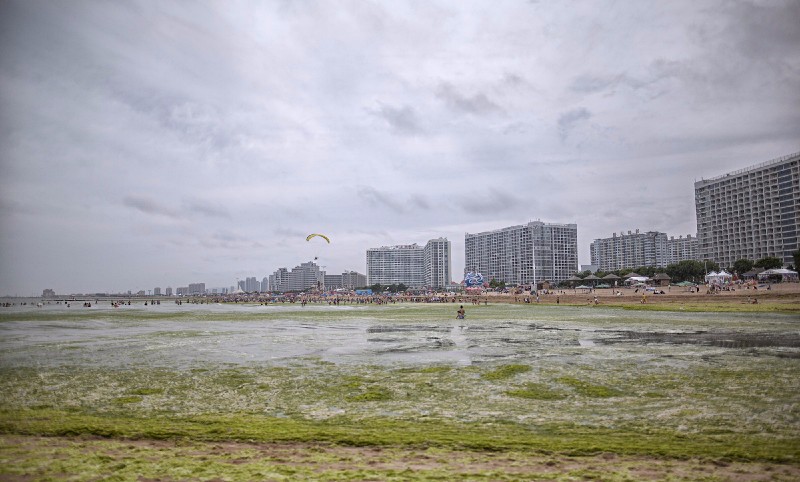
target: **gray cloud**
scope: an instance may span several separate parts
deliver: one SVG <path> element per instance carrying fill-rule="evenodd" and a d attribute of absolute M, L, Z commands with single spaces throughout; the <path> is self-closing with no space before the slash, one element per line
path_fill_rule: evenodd
<path fill-rule="evenodd" d="M 122 204 L 127 207 L 138 211 L 144 214 L 164 216 L 171 218 L 179 218 L 179 213 L 169 208 L 162 202 L 160 202 L 150 197 L 139 195 L 128 195 L 123 198 Z"/>
<path fill-rule="evenodd" d="M 592 115 L 586 108 L 582 107 L 568 111 L 561 114 L 558 119 L 558 129 L 562 141 L 566 139 L 577 124 L 592 117 Z"/>
<path fill-rule="evenodd" d="M 212 204 L 205 202 L 196 200 L 184 203 L 183 208 L 186 211 L 204 216 L 205 217 L 230 219 L 231 216 L 227 209 L 221 206 Z"/>
<path fill-rule="evenodd" d="M 519 197 L 514 195 L 503 189 L 497 188 L 490 188 L 486 192 L 461 198 L 460 203 L 461 209 L 466 212 L 481 214 L 490 214 L 500 216 L 519 209 L 523 202 Z M 492 229 L 500 228 L 505 226 L 498 226 Z M 529 205 L 526 209 L 533 207 Z"/>
<path fill-rule="evenodd" d="M 423 133 L 423 129 L 414 109 L 407 105 L 399 108 L 395 108 L 381 103 L 379 108 L 370 112 L 381 118 L 387 122 L 394 132 L 404 135 L 417 135 Z"/>
<path fill-rule="evenodd" d="M 401 213 L 405 212 L 405 208 L 401 202 L 390 195 L 382 192 L 370 186 L 366 186 L 362 185 L 357 187 L 357 194 L 359 198 L 373 208 L 388 208 L 395 213 Z"/>
<path fill-rule="evenodd" d="M 312 230 L 336 236 L 335 259 L 325 260 L 330 272 L 364 267 L 364 250 L 377 244 L 422 242 L 442 234 L 453 241 L 453 273 L 463 264 L 463 233 L 489 230 L 538 218 L 554 222 L 578 222 L 581 263 L 588 262 L 588 241 L 619 229 L 663 229 L 669 234 L 693 234 L 693 179 L 723 173 L 800 150 L 800 55 L 797 0 L 677 2 L 541 2 L 535 6 L 432 1 L 416 4 L 413 11 L 392 2 L 219 3 L 201 0 L 189 5 L 178 2 L 38 2 L 7 0 L 0 5 L 0 254 L 0 293 L 38 294 L 47 286 L 62 292 L 122 290 L 204 281 L 210 286 L 230 286 L 234 272 L 260 276 L 310 258 L 304 238 Z M 590 207 L 614 193 L 645 193 L 647 201 L 596 215 Z M 95 220 L 128 219 L 134 214 L 136 223 L 100 223 Z"/>
<path fill-rule="evenodd" d="M 437 89 L 436 94 L 438 98 L 445 102 L 446 105 L 453 110 L 476 115 L 485 115 L 503 112 L 503 110 L 499 105 L 492 101 L 483 93 L 478 93 L 472 96 L 466 96 L 456 90 L 454 86 L 448 83 L 441 83 Z"/>

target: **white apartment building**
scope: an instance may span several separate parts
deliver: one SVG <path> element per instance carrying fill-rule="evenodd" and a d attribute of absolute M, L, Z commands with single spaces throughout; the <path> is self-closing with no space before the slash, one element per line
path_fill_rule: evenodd
<path fill-rule="evenodd" d="M 289 290 L 288 278 L 289 274 L 288 270 L 285 268 L 280 268 L 271 275 L 269 275 L 269 291 L 281 292 L 281 293 L 285 292 Z"/>
<path fill-rule="evenodd" d="M 288 274 L 288 291 L 301 291 L 312 288 L 321 288 L 324 281 L 324 272 L 320 271 L 319 267 L 316 263 L 309 261 L 293 268 Z"/>
<path fill-rule="evenodd" d="M 557 283 L 567 279 L 578 270 L 577 238 L 577 224 L 555 224 L 536 221 L 529 223 L 476 234 L 465 233 L 465 271 L 480 272 L 487 281 L 494 280 L 515 284 L 530 284 L 546 281 Z"/>
<path fill-rule="evenodd" d="M 663 267 L 685 260 L 697 259 L 697 239 L 689 235 L 685 238 L 681 235 L 677 240 L 674 236 L 670 237 L 665 233 L 652 230 L 641 234 L 638 228 L 635 232 L 619 233 L 613 233 L 611 237 L 596 239 L 590 244 L 591 262 L 601 271 L 615 271 L 621 269 L 633 269 L 644 266 Z"/>
<path fill-rule="evenodd" d="M 678 263 L 678 262 L 688 260 L 699 260 L 697 250 L 698 244 L 698 240 L 696 236 L 688 235 L 684 238 L 681 234 L 677 239 L 673 236 L 671 236 L 667 243 L 668 255 L 667 265 Z"/>
<path fill-rule="evenodd" d="M 364 287 L 368 285 L 366 275 L 353 271 L 347 271 L 342 273 L 342 287 L 348 289 L 354 289 Z"/>
<path fill-rule="evenodd" d="M 695 182 L 695 199 L 697 220 L 698 258 L 712 260 L 725 267 L 732 266 L 735 261 L 745 258 L 755 261 L 767 257 L 778 257 L 786 265 L 793 262 L 792 255 L 798 248 L 798 228 L 800 200 L 800 153 L 795 153 L 710 179 Z"/>
<path fill-rule="evenodd" d="M 409 287 L 428 287 L 439 288 L 449 285 L 451 274 L 451 248 L 450 243 L 446 238 L 430 239 L 424 248 L 416 244 L 406 245 L 386 246 L 378 248 L 371 248 L 367 250 L 367 285 L 378 284 L 386 285 L 397 284 L 404 284 Z"/>
<path fill-rule="evenodd" d="M 425 286 L 435 288 L 442 288 L 450 285 L 452 280 L 451 273 L 451 243 L 445 238 L 440 238 L 429 240 L 424 249 Z"/>
<path fill-rule="evenodd" d="M 424 286 L 425 271 L 424 266 L 425 257 L 424 248 L 415 243 L 410 245 L 404 245 L 386 246 L 378 248 L 369 248 L 366 253 L 367 285 L 377 284 L 383 285 L 404 284 L 409 287 L 420 287 Z"/>
<path fill-rule="evenodd" d="M 188 295 L 202 295 L 206 294 L 206 290 L 205 283 L 190 283 L 188 286 Z"/>

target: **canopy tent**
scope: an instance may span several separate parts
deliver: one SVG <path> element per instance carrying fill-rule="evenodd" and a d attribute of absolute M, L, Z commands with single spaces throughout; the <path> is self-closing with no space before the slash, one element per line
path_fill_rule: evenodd
<path fill-rule="evenodd" d="M 709 273 L 705 276 L 705 282 L 709 284 L 721 285 L 729 283 L 732 279 L 733 275 L 729 273 L 724 270 L 717 272 L 713 271 Z"/>
<path fill-rule="evenodd" d="M 776 269 L 771 269 L 763 271 L 757 275 L 759 280 L 778 279 L 781 281 L 798 281 L 798 272 L 781 268 Z"/>
<path fill-rule="evenodd" d="M 758 274 L 764 271 L 763 269 L 759 268 L 753 268 L 755 269 L 746 272 L 742 274 L 742 278 L 749 278 L 753 279 L 757 277 Z"/>
<path fill-rule="evenodd" d="M 593 286 L 594 285 L 598 282 L 596 281 L 600 281 L 600 278 L 592 274 L 590 274 L 583 279 L 584 282 L 591 282 Z"/>
<path fill-rule="evenodd" d="M 591 286 L 581 285 L 579 286 L 578 286 L 574 289 L 592 289 L 592 287 Z"/>
<path fill-rule="evenodd" d="M 647 282 L 651 279 L 645 276 L 628 276 L 627 278 L 626 276 L 625 284 L 631 285 L 636 284 L 642 284 Z"/>
<path fill-rule="evenodd" d="M 564 281 L 574 287 L 577 283 L 580 283 L 584 280 L 576 275 L 574 275 Z"/>

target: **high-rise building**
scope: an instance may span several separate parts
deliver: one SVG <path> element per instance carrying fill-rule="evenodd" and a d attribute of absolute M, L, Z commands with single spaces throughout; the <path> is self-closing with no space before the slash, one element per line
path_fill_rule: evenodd
<path fill-rule="evenodd" d="M 332 275 L 324 274 L 324 286 L 326 290 L 338 289 L 343 287 L 342 284 L 342 275 Z"/>
<path fill-rule="evenodd" d="M 697 248 L 698 244 L 697 237 L 692 237 L 692 235 L 688 235 L 684 238 L 681 234 L 677 239 L 673 236 L 671 236 L 667 243 L 668 255 L 668 260 L 667 265 L 676 263 L 687 260 L 698 260 Z"/>
<path fill-rule="evenodd" d="M 555 224 L 536 221 L 523 225 L 513 226 L 492 231 L 465 235 L 465 270 L 482 274 L 485 280 L 495 280 L 513 284 L 530 284 L 546 281 L 557 283 L 567 279 L 577 271 L 578 265 L 577 242 L 577 224 Z"/>
<path fill-rule="evenodd" d="M 161 294 L 161 288 L 159 287 L 155 287 L 153 291 L 153 295 L 156 296 L 160 296 Z"/>
<path fill-rule="evenodd" d="M 450 283 L 451 271 L 451 254 L 450 243 L 446 238 L 430 239 L 423 248 L 417 244 L 389 246 L 377 248 L 371 248 L 367 250 L 367 267 L 366 284 L 370 285 L 375 284 L 389 285 L 394 284 L 403 284 L 409 287 L 426 287 L 437 288 L 446 286 Z"/>
<path fill-rule="evenodd" d="M 204 295 L 206 292 L 205 283 L 190 283 L 188 287 L 188 294 L 193 295 Z"/>
<path fill-rule="evenodd" d="M 613 271 L 621 269 L 631 269 L 645 266 L 666 267 L 669 263 L 668 237 L 666 233 L 655 231 L 649 231 L 641 234 L 638 228 L 635 232 L 621 233 L 613 233 L 612 237 L 596 239 L 590 244 L 591 264 L 597 266 L 600 271 Z"/>
<path fill-rule="evenodd" d="M 258 281 L 256 277 L 247 277 L 245 281 L 245 286 L 244 291 L 249 292 L 247 293 L 252 293 L 260 291 L 260 286 Z"/>
<path fill-rule="evenodd" d="M 288 270 L 285 268 L 280 268 L 273 273 L 269 278 L 269 291 L 273 291 L 282 293 L 289 290 L 288 278 L 289 274 Z"/>
<path fill-rule="evenodd" d="M 269 284 L 268 277 L 263 277 L 263 278 L 260 284 L 260 291 L 263 292 L 268 292 L 269 290 Z"/>
<path fill-rule="evenodd" d="M 346 271 L 342 273 L 342 287 L 346 289 L 354 289 L 364 287 L 368 285 L 366 275 L 352 271 Z"/>
<path fill-rule="evenodd" d="M 695 182 L 695 197 L 698 237 L 698 257 L 715 261 L 724 267 L 730 267 L 739 259 L 758 260 L 767 257 L 777 257 L 786 265 L 792 263 L 792 253 L 798 249 L 798 232 L 800 201 L 800 152 L 709 179 Z"/>
<path fill-rule="evenodd" d="M 316 263 L 309 261 L 293 268 L 288 274 L 288 291 L 301 291 L 313 288 L 321 288 L 324 281 L 324 272 L 320 271 L 319 267 Z"/>
<path fill-rule="evenodd" d="M 449 241 L 445 238 L 441 238 L 429 240 L 424 249 L 425 286 L 435 288 L 442 288 L 447 286 L 452 282 L 451 271 L 451 246 Z"/>
<path fill-rule="evenodd" d="M 384 285 L 403 284 L 409 287 L 424 287 L 425 276 L 424 263 L 424 248 L 415 243 L 410 245 L 404 245 L 386 246 L 378 248 L 369 248 L 366 253 L 367 275 L 367 285 L 379 284 Z"/>
<path fill-rule="evenodd" d="M 173 292 L 172 288 L 171 287 L 167 287 L 165 291 L 165 296 L 172 296 Z"/>

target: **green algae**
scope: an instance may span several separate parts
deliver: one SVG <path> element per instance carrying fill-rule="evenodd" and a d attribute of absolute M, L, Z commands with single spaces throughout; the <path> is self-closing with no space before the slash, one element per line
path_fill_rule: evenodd
<path fill-rule="evenodd" d="M 514 377 L 516 375 L 530 371 L 531 367 L 527 365 L 515 364 L 510 364 L 501 366 L 482 375 L 482 379 L 493 381 L 502 380 Z"/>
<path fill-rule="evenodd" d="M 538 383 L 528 383 L 521 387 L 505 391 L 506 396 L 537 400 L 559 400 L 566 397 L 565 393 L 551 389 L 549 386 Z"/>

